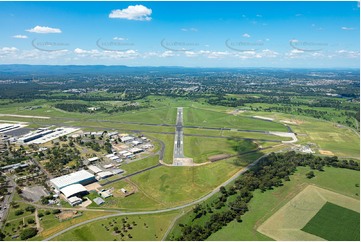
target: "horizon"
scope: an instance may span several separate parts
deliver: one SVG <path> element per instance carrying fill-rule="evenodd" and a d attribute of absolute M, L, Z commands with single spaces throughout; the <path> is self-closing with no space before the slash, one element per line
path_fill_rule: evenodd
<path fill-rule="evenodd" d="M 102 65 L 111 66 L 124 65 L 134 67 L 156 67 L 175 66 L 191 68 L 360 68 L 359 38 L 360 32 L 359 24 L 360 13 L 359 2 L 353 2 L 142 2 L 138 3 L 130 2 L 0 2 L 0 25 L 4 36 L 0 41 L 0 64 L 69 65 Z M 3 24 L 11 22 L 12 26 Z"/>

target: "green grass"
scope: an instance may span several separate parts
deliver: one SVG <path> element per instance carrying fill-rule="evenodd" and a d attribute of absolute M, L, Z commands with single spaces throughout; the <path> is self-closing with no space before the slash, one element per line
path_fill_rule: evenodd
<path fill-rule="evenodd" d="M 172 134 L 151 134 L 151 136 L 162 141 L 164 143 L 165 147 L 163 161 L 168 164 L 172 164 L 173 162 L 173 158 L 174 140 L 174 135 Z M 173 131 L 171 132 L 174 132 L 174 128 Z"/>
<path fill-rule="evenodd" d="M 168 227 L 179 212 L 170 212 L 161 214 L 132 216 L 121 216 L 98 221 L 76 228 L 57 237 L 53 240 L 62 241 L 75 241 L 79 240 L 86 241 L 100 241 L 121 240 L 121 235 L 114 232 L 114 227 L 122 228 L 123 224 L 122 219 L 127 218 L 125 224 L 129 223 L 133 227 L 126 232 L 121 232 L 125 235 L 122 240 L 148 241 L 161 240 Z M 130 233 L 132 237 L 127 237 Z M 136 225 L 132 225 L 134 221 Z"/>
<path fill-rule="evenodd" d="M 130 163 L 121 165 L 121 169 L 122 169 L 126 171 L 126 174 L 131 174 L 137 171 L 142 170 L 149 167 L 153 166 L 159 163 L 159 156 L 157 155 L 153 155 L 155 156 L 148 157 L 144 159 L 130 162 Z"/>
<path fill-rule="evenodd" d="M 360 241 L 360 214 L 352 210 L 347 209 L 331 203 L 327 202 L 319 211 L 306 225 L 302 230 L 308 233 L 310 233 L 325 239 L 333 241 Z"/>
<path fill-rule="evenodd" d="M 259 119 L 255 119 L 251 117 L 230 115 L 223 112 L 213 111 L 196 108 L 184 108 L 184 125 L 193 125 L 209 127 L 223 127 L 240 129 L 253 130 L 276 131 L 287 131 L 287 128 L 283 125 L 278 123 L 265 121 Z"/>
<path fill-rule="evenodd" d="M 195 163 L 200 163 L 208 161 L 208 157 L 211 156 L 221 154 L 237 154 L 232 148 L 231 142 L 226 139 L 212 138 L 198 137 L 188 136 L 184 136 L 184 156 L 192 158 Z"/>

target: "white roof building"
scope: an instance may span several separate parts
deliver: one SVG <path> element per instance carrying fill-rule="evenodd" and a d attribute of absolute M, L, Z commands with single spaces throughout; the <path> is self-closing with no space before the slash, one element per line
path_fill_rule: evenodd
<path fill-rule="evenodd" d="M 73 206 L 77 205 L 82 203 L 82 199 L 79 198 L 74 196 L 75 197 L 71 197 L 67 199 L 70 205 Z"/>
<path fill-rule="evenodd" d="M 139 153 L 145 151 L 143 149 L 137 148 L 133 148 L 128 151 L 134 154 Z"/>
<path fill-rule="evenodd" d="M 113 175 L 113 173 L 109 171 L 102 171 L 104 172 L 99 172 L 97 175 L 97 179 L 100 180 L 100 179 L 104 179 Z"/>
<path fill-rule="evenodd" d="M 112 164 L 108 164 L 103 166 L 106 170 L 107 169 L 114 167 L 114 165 Z"/>
<path fill-rule="evenodd" d="M 124 142 L 133 141 L 135 138 L 131 136 L 124 136 L 126 137 L 121 137 L 121 142 Z"/>
<path fill-rule="evenodd" d="M 78 183 L 85 185 L 95 181 L 95 176 L 87 171 L 83 170 L 81 170 L 70 174 L 58 177 L 50 180 L 50 182 L 53 186 L 55 189 L 59 190 L 67 186 Z"/>
<path fill-rule="evenodd" d="M 79 184 L 72 184 L 74 185 L 70 185 L 61 189 L 60 192 L 63 193 L 66 198 L 68 198 L 80 193 L 86 193 L 87 191 L 87 190 L 83 185 Z"/>
<path fill-rule="evenodd" d="M 99 158 L 97 157 L 93 157 L 88 159 L 89 162 L 93 162 L 99 160 Z"/>
<path fill-rule="evenodd" d="M 90 170 L 95 174 L 97 174 L 98 173 L 103 171 L 98 167 L 94 165 L 89 165 L 88 168 Z"/>

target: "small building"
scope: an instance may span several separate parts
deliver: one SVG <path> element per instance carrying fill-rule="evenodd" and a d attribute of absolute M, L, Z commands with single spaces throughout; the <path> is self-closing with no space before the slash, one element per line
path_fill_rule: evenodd
<path fill-rule="evenodd" d="M 128 151 L 134 154 L 140 153 L 144 151 L 143 149 L 137 148 L 133 148 Z"/>
<path fill-rule="evenodd" d="M 101 171 L 103 172 L 99 172 L 97 175 L 97 179 L 99 180 L 107 178 L 114 175 L 113 174 L 113 173 L 109 171 Z"/>
<path fill-rule="evenodd" d="M 92 200 L 98 205 L 100 205 L 106 202 L 100 197 L 97 197 Z"/>
<path fill-rule="evenodd" d="M 100 172 L 102 172 L 102 170 L 98 167 L 93 165 L 89 165 L 88 168 L 90 170 L 95 174 L 96 174 Z"/>
<path fill-rule="evenodd" d="M 88 161 L 90 163 L 100 160 L 99 159 L 98 157 L 91 157 L 93 158 L 89 158 Z"/>
<path fill-rule="evenodd" d="M 135 146 L 142 144 L 143 142 L 135 140 L 131 141 L 131 143 Z"/>
<path fill-rule="evenodd" d="M 112 196 L 112 194 L 107 190 L 99 192 L 99 195 L 103 198 L 105 199 Z"/>
<path fill-rule="evenodd" d="M 82 203 L 82 199 L 75 196 L 73 197 L 71 197 L 67 199 L 68 203 L 72 206 L 74 206 L 78 205 Z"/>
<path fill-rule="evenodd" d="M 136 138 L 135 137 L 129 136 L 125 136 L 120 138 L 121 142 L 125 143 L 128 142 L 132 141 Z"/>
<path fill-rule="evenodd" d="M 119 174 L 124 173 L 124 170 L 120 169 L 113 169 L 110 171 L 114 174 L 112 175 L 116 175 Z"/>
<path fill-rule="evenodd" d="M 102 166 L 106 169 L 113 168 L 114 166 L 114 164 L 107 164 Z"/>
<path fill-rule="evenodd" d="M 122 193 L 123 192 L 125 194 L 129 193 L 128 192 L 126 189 L 122 188 L 120 189 Z"/>

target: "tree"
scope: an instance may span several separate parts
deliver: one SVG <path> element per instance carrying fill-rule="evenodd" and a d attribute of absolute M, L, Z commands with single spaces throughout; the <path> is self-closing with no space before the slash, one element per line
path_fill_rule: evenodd
<path fill-rule="evenodd" d="M 16 210 L 15 213 L 16 216 L 22 215 L 24 212 L 24 210 L 20 209 L 18 210 Z"/>
<path fill-rule="evenodd" d="M 119 228 L 116 226 L 113 228 L 114 232 L 119 233 Z"/>
<path fill-rule="evenodd" d="M 315 175 L 313 171 L 309 171 L 311 172 L 306 173 L 306 177 L 309 179 L 313 178 L 314 176 L 315 178 Z"/>
<path fill-rule="evenodd" d="M 37 229 L 35 228 L 26 228 L 28 229 L 24 229 L 21 233 L 20 236 L 21 240 L 25 240 L 33 237 L 37 234 Z"/>
<path fill-rule="evenodd" d="M 27 223 L 30 224 L 34 224 L 35 222 L 36 221 L 32 218 L 28 218 L 30 219 L 27 219 Z"/>
<path fill-rule="evenodd" d="M 27 211 L 31 212 L 31 213 L 35 212 L 35 207 L 31 206 L 28 206 L 24 209 Z"/>

